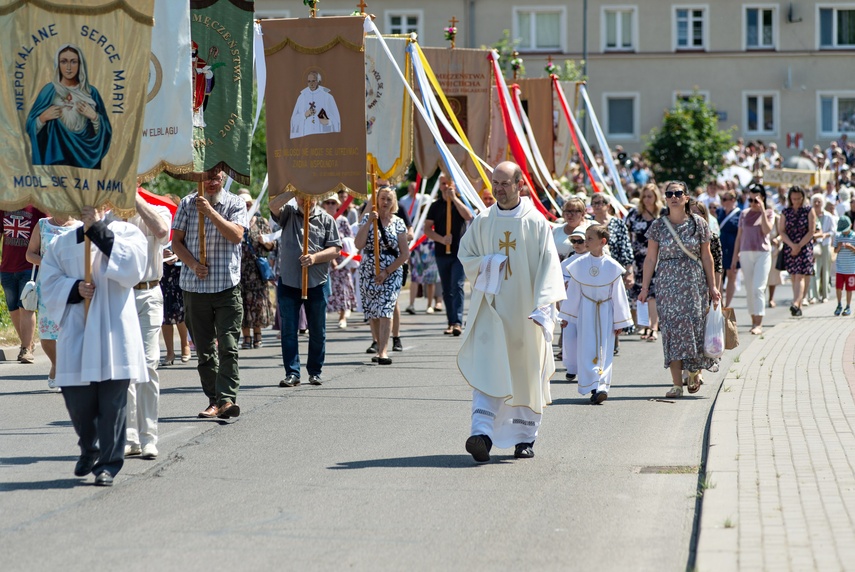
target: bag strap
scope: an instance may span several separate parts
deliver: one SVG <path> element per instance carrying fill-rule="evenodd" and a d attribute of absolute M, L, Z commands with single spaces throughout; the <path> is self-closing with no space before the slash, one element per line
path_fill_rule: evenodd
<path fill-rule="evenodd" d="M 679 237 L 675 229 L 668 219 L 667 215 L 662 217 L 661 217 L 671 234 L 674 239 L 680 248 L 689 258 L 697 263 L 702 266 L 701 261 L 693 253 L 688 250 L 682 241 Z"/>
<path fill-rule="evenodd" d="M 738 214 L 741 210 L 739 207 L 735 207 L 724 219 L 718 226 L 723 227 L 734 215 Z"/>
<path fill-rule="evenodd" d="M 36 270 L 38 266 L 39 265 L 33 265 L 32 268 L 30 281 L 34 281 Z"/>

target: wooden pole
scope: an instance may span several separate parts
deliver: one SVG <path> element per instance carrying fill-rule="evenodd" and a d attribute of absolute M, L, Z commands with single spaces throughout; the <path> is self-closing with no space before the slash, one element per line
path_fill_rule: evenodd
<path fill-rule="evenodd" d="M 206 264 L 206 247 L 205 224 L 205 218 L 202 213 L 198 213 L 198 223 L 199 245 L 199 261 L 204 267 Z M 198 185 L 197 196 L 204 196 L 204 182 L 199 182 Z"/>
<path fill-rule="evenodd" d="M 303 256 L 307 256 L 309 247 L 309 221 L 311 213 L 310 209 L 312 208 L 310 199 L 306 197 L 303 204 L 303 216 L 304 220 L 303 227 Z M 302 299 L 307 299 L 308 289 L 308 266 L 302 268 Z"/>
<path fill-rule="evenodd" d="M 379 226 L 379 216 L 374 220 L 373 227 L 373 237 L 375 276 L 379 276 L 381 271 L 380 266 Z M 375 214 L 378 212 L 377 191 L 377 183 L 374 165 L 372 163 L 370 170 L 372 194 L 373 194 L 373 202 L 372 209 Z"/>
<path fill-rule="evenodd" d="M 89 237 L 85 237 L 84 243 L 85 253 L 85 274 L 84 283 L 88 284 L 91 283 L 92 278 L 91 273 L 91 242 Z M 88 298 L 84 300 L 84 323 L 88 315 L 91 299 Z"/>
<path fill-rule="evenodd" d="M 446 237 L 451 237 L 452 213 L 452 202 L 446 197 Z M 446 254 L 451 254 L 451 245 L 450 243 L 446 245 Z"/>

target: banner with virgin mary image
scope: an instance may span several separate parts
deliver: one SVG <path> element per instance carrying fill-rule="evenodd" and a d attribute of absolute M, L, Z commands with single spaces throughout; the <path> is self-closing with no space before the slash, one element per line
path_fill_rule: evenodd
<path fill-rule="evenodd" d="M 134 212 L 140 136 L 144 111 L 155 0 L 137 0 L 132 5 L 108 0 L 40 0 L 36 2 L 0 0 L 0 139 L 4 144 L 0 159 L 0 209 L 15 209 L 31 203 L 51 213 L 79 215 L 81 207 L 107 205 L 119 212 Z"/>
<path fill-rule="evenodd" d="M 366 69 L 364 61 L 363 17 L 346 16 L 305 19 L 262 20 L 262 27 L 268 77 L 266 92 L 267 156 L 270 198 L 286 192 L 302 195 L 327 195 L 342 189 L 357 195 L 366 195 Z"/>
<path fill-rule="evenodd" d="M 155 23 L 152 34 L 145 113 L 138 170 L 140 182 L 150 180 L 162 171 L 175 175 L 181 175 L 193 171 L 192 68 L 188 63 L 191 59 L 190 20 L 190 11 L 188 3 L 174 0 L 155 0 Z"/>

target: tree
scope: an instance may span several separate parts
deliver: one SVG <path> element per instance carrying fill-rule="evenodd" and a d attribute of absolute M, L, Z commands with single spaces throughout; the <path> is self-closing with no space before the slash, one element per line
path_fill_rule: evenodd
<path fill-rule="evenodd" d="M 493 49 L 497 51 L 499 55 L 499 66 L 505 77 L 512 77 L 511 60 L 514 59 L 514 53 L 517 47 L 521 42 L 521 38 L 511 39 L 510 30 L 506 29 L 503 32 L 503 37 L 491 46 L 481 46 L 481 49 Z M 518 77 L 524 77 L 526 68 L 522 65 L 518 72 Z"/>
<path fill-rule="evenodd" d="M 735 126 L 724 132 L 718 129 L 718 119 L 715 109 L 708 105 L 702 96 L 696 92 L 684 100 L 679 99 L 674 109 L 665 111 L 662 127 L 651 130 L 648 140 L 645 155 L 651 166 L 657 181 L 674 180 L 682 180 L 691 188 L 701 186 L 714 179 L 724 165 L 724 153 L 732 146 L 732 134 Z"/>

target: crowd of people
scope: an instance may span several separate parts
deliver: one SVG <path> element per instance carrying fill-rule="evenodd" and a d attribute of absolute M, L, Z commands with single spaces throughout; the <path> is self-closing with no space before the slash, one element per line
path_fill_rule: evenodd
<path fill-rule="evenodd" d="M 607 401 L 621 336 L 636 335 L 649 342 L 661 341 L 671 384 L 665 396 L 672 399 L 700 390 L 704 371 L 717 372 L 719 358 L 704 353 L 704 317 L 711 304 L 731 305 L 739 283 L 744 285 L 752 334 L 761 334 L 765 309 L 775 305 L 775 289 L 785 272 L 792 284 L 791 315 L 800 317 L 804 304 L 826 302 L 836 290 L 836 315 L 850 316 L 855 277 L 855 198 L 848 176 L 855 148 L 845 140 L 808 155 L 822 169 L 834 170 L 827 186 L 764 186 L 761 170 L 782 163 L 774 145 L 738 142 L 727 159 L 754 172 L 751 182 L 723 178 L 693 190 L 683 181 L 657 182 L 640 156 L 618 161 L 630 203 L 621 205 L 610 193 L 575 192 L 553 197 L 562 215 L 553 224 L 536 211 L 520 167 L 507 161 L 494 168 L 491 189 L 482 192 L 487 209 L 478 213 L 460 196 L 452 179 L 441 173 L 435 201 L 409 183 L 402 194 L 384 182 L 376 189 L 376 210 L 367 200 L 359 211 L 344 192 L 323 198 L 277 196 L 270 200 L 270 221 L 259 215 L 249 190 L 226 191 L 224 172 L 215 173 L 198 192 L 178 200 L 175 215 L 137 196 L 135 216 L 126 222 L 101 209 L 85 208 L 79 217 L 43 213 L 32 207 L 2 213 L 4 237 L 0 275 L 14 327 L 21 341 L 18 362 L 33 363 L 35 334 L 50 365 L 48 389 L 62 392 L 82 449 L 74 474 L 96 473 L 96 484 L 111 485 L 126 456 L 157 457 L 158 368 L 190 361 L 194 349 L 200 384 L 207 402 L 198 417 L 228 419 L 239 417 L 240 352 L 261 348 L 264 328 L 278 329 L 284 373 L 280 388 L 301 386 L 300 335 L 308 335 L 307 378 L 310 385 L 322 385 L 329 312 L 342 330 L 358 311 L 369 325 L 371 362 L 388 367 L 393 352 L 402 352 L 399 294 L 410 280 L 407 314 L 415 314 L 419 293 L 425 297 L 425 313 L 445 312 L 447 336 L 462 336 L 457 365 L 473 390 L 471 434 L 465 448 L 477 462 L 487 462 L 492 447 L 514 447 L 515 458 L 531 458 L 556 361 L 565 365 L 565 378 L 595 405 Z M 25 310 L 22 299 L 26 283 L 36 278 L 39 309 Z M 83 280 L 84 236 L 92 242 L 92 279 Z M 467 279 L 472 293 L 468 315 L 463 314 Z M 424 220 L 423 237 L 415 236 L 417 220 Z M 180 355 L 173 343 L 177 328 Z"/>

